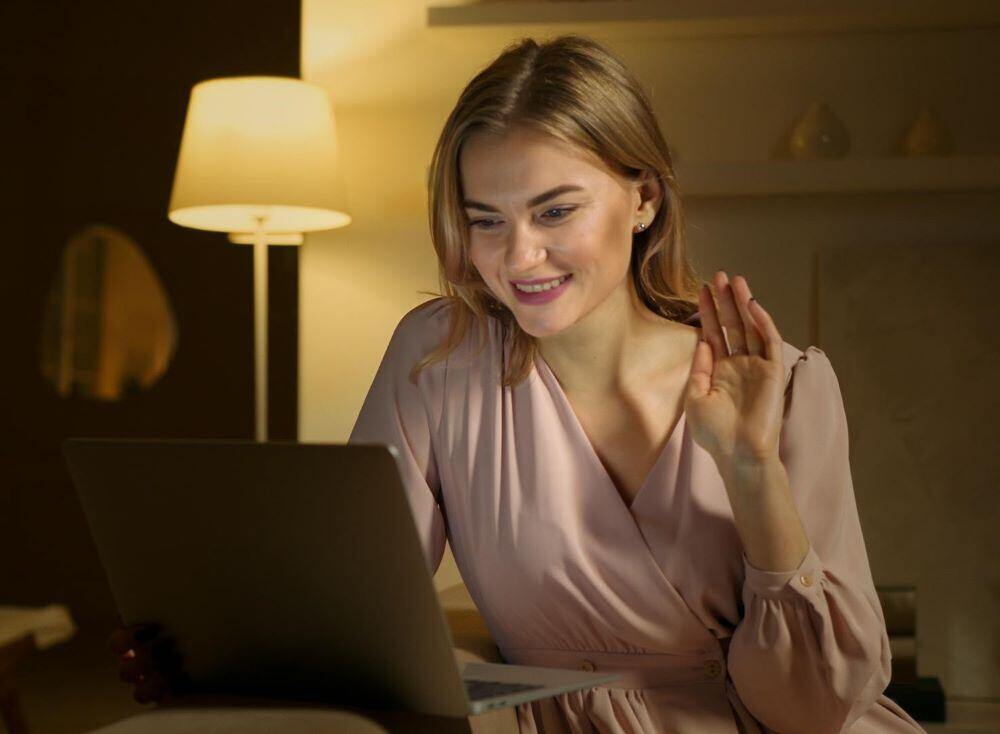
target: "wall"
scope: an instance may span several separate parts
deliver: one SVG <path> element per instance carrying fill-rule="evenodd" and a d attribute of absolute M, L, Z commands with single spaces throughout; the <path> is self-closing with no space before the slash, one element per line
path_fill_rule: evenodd
<path fill-rule="evenodd" d="M 823 254 L 820 280 L 823 343 L 836 357 L 852 429 L 852 460 L 869 549 L 878 579 L 916 584 L 918 597 L 918 661 L 972 696 L 990 696 L 1000 662 L 1000 566 L 987 560 L 1000 558 L 996 478 L 1000 472 L 997 438 L 1000 433 L 1000 394 L 995 385 L 1000 368 L 1000 345 L 995 337 L 1000 307 L 991 284 L 1000 280 L 1000 238 L 954 238 L 946 248 L 933 241 L 881 239 L 878 247 L 856 245 Z"/>
<path fill-rule="evenodd" d="M 61 454 L 60 441 L 71 436 L 205 438 L 252 438 L 253 432 L 252 249 L 229 244 L 223 235 L 181 228 L 167 220 L 167 206 L 191 85 L 209 77 L 259 73 L 299 76 L 299 6 L 259 3 L 234 17 L 230 3 L 190 1 L 163 5 L 107 2 L 0 3 L 0 24 L 6 33 L 0 64 L 5 103 L 0 128 L 4 145 L 0 193 L 4 225 L 4 262 L 0 269 L 0 312 L 4 317 L 0 370 L 4 410 L 0 442 L 0 604 L 67 604 L 78 622 L 106 632 L 115 625 L 114 603 Z M 178 349 L 163 378 L 149 390 L 131 393 L 118 403 L 59 397 L 42 375 L 39 356 L 46 297 L 68 240 L 95 222 L 119 228 L 137 243 L 156 271 L 178 320 Z M 273 436 L 293 437 L 297 426 L 297 251 L 289 248 L 272 254 L 271 428 Z"/>
<path fill-rule="evenodd" d="M 415 3 L 378 2 L 364 15 L 353 2 L 335 8 L 310 0 L 303 4 L 303 76 L 326 85 L 335 100 L 347 182 L 357 226 L 309 237 L 301 255 L 301 437 L 345 441 L 392 330 L 404 311 L 428 298 L 417 291 L 436 289 L 436 264 L 427 233 L 424 176 L 437 134 L 462 86 L 510 40 L 532 29 L 503 27 L 493 34 L 424 29 Z M 661 125 L 679 161 L 762 161 L 812 99 L 826 100 L 853 133 L 852 156 L 885 156 L 925 102 L 933 103 L 954 134 L 958 153 L 1000 153 L 1000 108 L 995 70 L 1000 68 L 1000 31 L 990 29 L 768 38 L 610 42 L 649 88 Z M 979 194 L 782 197 L 690 199 L 688 234 L 698 272 L 706 279 L 718 268 L 743 275 L 776 317 L 784 338 L 801 349 L 811 343 L 827 349 L 822 328 L 832 329 L 839 303 L 820 299 L 820 314 L 812 310 L 825 270 L 816 263 L 836 261 L 844 247 L 852 260 L 888 246 L 948 248 L 957 243 L 999 244 L 1000 220 L 997 192 Z M 996 500 L 982 495 L 981 485 L 955 481 L 948 491 L 959 513 L 905 512 L 914 489 L 894 473 L 905 454 L 880 467 L 863 460 L 855 469 L 858 498 L 876 584 L 920 584 L 920 674 L 939 676 L 951 699 L 1000 697 L 996 572 L 968 562 L 989 557 L 989 543 L 976 512 L 997 514 Z M 846 343 L 831 339 L 828 351 L 844 385 L 854 450 L 858 435 L 876 441 L 855 401 Z M 980 271 L 982 250 L 956 252 L 955 268 L 973 277 Z M 952 349 L 948 334 L 916 328 L 905 333 L 923 347 L 931 334 L 937 349 Z M 961 555 L 940 552 L 940 537 L 969 543 Z M 445 566 L 435 581 L 442 587 L 458 579 L 453 565 Z M 877 281 L 866 281 L 870 309 L 879 308 Z M 389 28 L 377 20 L 388 10 L 399 10 Z M 949 289 L 927 294 L 928 300 L 951 298 Z M 948 430 L 961 431 L 964 424 L 954 412 Z M 962 629 L 975 631 L 959 646 L 955 636 Z M 968 319 L 982 325 L 986 316 L 974 312 Z M 937 459 L 946 470 L 950 456 L 938 452 Z M 931 279 L 914 281 L 925 289 Z"/>

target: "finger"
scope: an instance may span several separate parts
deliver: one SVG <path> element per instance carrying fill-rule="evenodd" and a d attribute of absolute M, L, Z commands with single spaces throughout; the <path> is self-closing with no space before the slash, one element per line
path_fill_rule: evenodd
<path fill-rule="evenodd" d="M 691 398 L 695 399 L 703 397 L 711 390 L 713 366 L 712 349 L 709 344 L 700 340 L 696 346 L 693 360 L 686 387 L 686 394 L 685 399 Z"/>
<path fill-rule="evenodd" d="M 736 304 L 728 276 L 723 270 L 716 271 L 715 278 L 716 293 L 719 303 L 720 319 L 722 326 L 725 327 L 728 340 L 730 354 L 742 353 L 746 354 L 747 345 L 744 333 L 744 325 Z"/>
<path fill-rule="evenodd" d="M 702 327 L 703 338 L 708 342 L 712 349 L 714 360 L 720 360 L 728 355 L 728 350 L 718 317 L 718 313 L 715 304 L 714 298 L 708 284 L 703 284 L 699 292 L 699 305 Z"/>
<path fill-rule="evenodd" d="M 754 300 L 750 306 L 751 312 L 760 327 L 765 347 L 765 355 L 767 359 L 779 365 L 783 365 L 782 356 L 782 347 L 783 339 L 769 313 L 760 305 L 759 301 Z"/>
<path fill-rule="evenodd" d="M 749 303 L 752 296 L 747 280 L 742 276 L 738 275 L 733 278 L 730 284 L 733 295 L 743 326 L 743 330 L 746 340 L 747 354 L 759 356 L 764 356 L 764 340 L 755 319 L 751 316 Z"/>

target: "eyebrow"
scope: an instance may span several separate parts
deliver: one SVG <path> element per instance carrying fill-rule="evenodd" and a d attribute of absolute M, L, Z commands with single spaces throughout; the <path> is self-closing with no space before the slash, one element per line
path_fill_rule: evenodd
<path fill-rule="evenodd" d="M 566 184 L 555 187 L 534 197 L 526 203 L 529 208 L 535 206 L 564 193 L 578 191 L 586 191 L 583 187 L 576 185 Z M 485 203 L 469 200 L 463 200 L 463 206 L 467 208 L 490 212 L 499 213 L 498 209 Z"/>

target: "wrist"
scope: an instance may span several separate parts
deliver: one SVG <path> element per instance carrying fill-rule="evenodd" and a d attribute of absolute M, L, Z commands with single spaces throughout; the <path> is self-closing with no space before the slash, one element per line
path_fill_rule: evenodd
<path fill-rule="evenodd" d="M 785 468 L 777 454 L 759 457 L 747 457 L 739 459 L 729 459 L 715 462 L 727 487 L 748 490 L 769 485 L 769 478 L 785 476 Z"/>
<path fill-rule="evenodd" d="M 794 501 L 786 468 L 777 456 L 769 459 L 733 463 L 725 467 L 723 476 L 735 523 L 748 561 L 755 569 L 766 571 L 785 571 L 798 568 L 809 549 L 810 543 Z"/>

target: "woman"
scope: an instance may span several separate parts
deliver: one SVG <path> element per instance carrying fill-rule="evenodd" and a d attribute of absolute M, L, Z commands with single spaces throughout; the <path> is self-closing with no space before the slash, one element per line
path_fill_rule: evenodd
<path fill-rule="evenodd" d="M 411 311 L 398 323 L 350 437 L 351 443 L 392 443 L 399 451 L 403 476 L 431 571 L 436 570 L 448 539 L 465 582 L 505 659 L 512 663 L 617 671 L 621 682 L 520 705 L 516 712 L 521 732 L 713 733 L 762 732 L 919 732 L 923 729 L 882 693 L 890 677 L 889 644 L 866 553 L 850 477 L 846 418 L 837 379 L 827 355 L 813 345 L 802 351 L 783 341 L 770 314 L 753 299 L 747 280 L 721 272 L 699 289 L 684 246 L 681 202 L 667 146 L 642 88 L 616 57 L 588 38 L 566 36 L 541 44 L 529 39 L 510 47 L 469 83 L 448 119 L 434 153 L 430 178 L 430 221 L 444 295 Z"/>
<path fill-rule="evenodd" d="M 393 443 L 400 451 L 405 479 L 431 569 L 436 570 L 448 538 L 460 571 L 504 658 L 511 663 L 619 671 L 623 682 L 521 705 L 517 713 L 522 732 L 914 732 L 922 729 L 883 693 L 890 676 L 889 645 L 860 527 L 849 468 L 846 418 L 837 380 L 827 356 L 815 346 L 801 351 L 783 341 L 769 313 L 754 300 L 745 278 L 716 273 L 713 291 L 697 286 L 684 249 L 681 202 L 667 147 L 642 88 L 614 55 L 585 38 L 562 37 L 541 45 L 529 39 L 508 49 L 469 83 L 444 126 L 430 170 L 430 219 L 444 295 L 409 312 L 397 326 L 349 441 Z"/>

